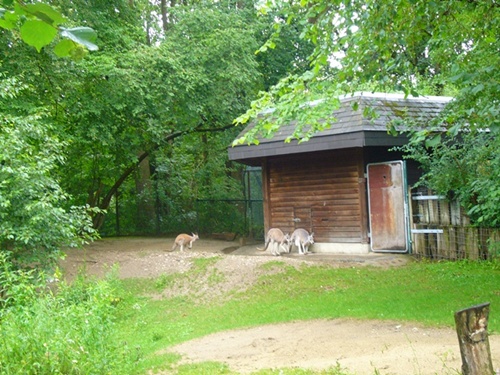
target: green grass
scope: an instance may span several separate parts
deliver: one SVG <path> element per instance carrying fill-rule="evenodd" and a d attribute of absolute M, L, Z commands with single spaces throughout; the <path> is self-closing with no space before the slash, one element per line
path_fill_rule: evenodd
<path fill-rule="evenodd" d="M 137 357 L 136 373 L 144 373 L 149 369 L 164 369 L 175 365 L 179 358 L 171 354 L 161 354 L 161 350 L 178 343 L 219 331 L 272 323 L 323 318 L 348 318 L 392 320 L 414 322 L 429 326 L 454 327 L 454 312 L 479 303 L 490 302 L 492 312 L 489 319 L 489 332 L 500 331 L 500 318 L 496 311 L 500 305 L 500 263 L 447 262 L 439 263 L 415 262 L 403 267 L 386 269 L 372 268 L 355 268 L 335 269 L 323 266 L 307 266 L 297 269 L 275 261 L 262 267 L 269 270 L 277 267 L 284 269 L 282 273 L 273 273 L 261 278 L 252 288 L 242 293 L 231 292 L 231 299 L 213 300 L 208 303 L 201 303 L 191 296 L 162 299 L 154 299 L 145 296 L 175 285 L 175 277 L 193 281 L 211 271 L 209 266 L 218 259 L 201 260 L 193 270 L 186 274 L 147 280 L 124 280 L 122 284 L 122 302 L 119 307 L 120 311 L 117 341 L 125 342 Z M 181 367 L 175 371 L 179 374 L 230 374 L 229 370 L 221 364 L 208 363 Z M 284 374 L 321 374 L 307 371 L 288 370 Z M 217 275 L 208 277 L 212 286 L 222 277 Z M 331 369 L 329 374 L 344 374 L 337 369 Z M 259 372 L 259 374 L 271 374 L 274 372 Z"/>
<path fill-rule="evenodd" d="M 134 360 L 129 356 L 129 352 L 114 342 L 114 332 L 115 306 L 118 301 L 114 294 L 115 289 L 113 280 L 92 280 L 85 277 L 77 277 L 71 285 L 66 283 L 50 284 L 52 289 L 47 288 L 46 278 L 42 275 L 15 269 L 9 262 L 4 262 L 0 270 L 1 288 L 4 293 L 0 293 L 0 371 L 1 375 L 20 374 L 33 375 L 52 374 L 125 374 L 122 370 L 134 365 Z"/>

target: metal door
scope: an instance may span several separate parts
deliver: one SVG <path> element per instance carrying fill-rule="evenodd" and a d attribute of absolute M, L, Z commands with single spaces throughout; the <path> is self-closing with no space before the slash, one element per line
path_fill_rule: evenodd
<path fill-rule="evenodd" d="M 392 161 L 390 162 L 368 164 L 367 169 L 369 217 L 371 244 L 372 251 L 377 252 L 394 252 L 403 253 L 409 251 L 408 221 L 407 188 L 405 162 L 403 161 Z"/>

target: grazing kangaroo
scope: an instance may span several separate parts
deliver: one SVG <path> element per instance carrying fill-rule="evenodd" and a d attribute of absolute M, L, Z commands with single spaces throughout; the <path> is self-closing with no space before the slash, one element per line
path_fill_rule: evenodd
<path fill-rule="evenodd" d="M 184 251 L 184 245 L 188 244 L 189 249 L 191 249 L 193 243 L 200 237 L 196 234 L 192 233 L 192 236 L 191 236 L 187 234 L 179 234 L 176 238 L 173 246 L 171 251 L 173 251 L 178 247 L 176 246 L 180 246 L 180 251 Z"/>
<path fill-rule="evenodd" d="M 286 252 L 290 252 L 290 238 L 289 233 L 285 234 L 278 228 L 271 228 L 268 232 L 266 236 L 265 243 L 265 248 L 256 248 L 261 251 L 265 251 L 268 247 L 271 242 L 273 248 L 271 251 L 273 255 L 277 256 L 281 255 L 279 249 L 282 248 Z"/>
<path fill-rule="evenodd" d="M 309 234 L 305 229 L 300 228 L 295 230 L 292 234 L 291 239 L 291 243 L 295 245 L 298 249 L 299 254 L 303 254 L 304 255 L 308 253 L 309 246 L 313 244 L 314 244 L 314 233 Z"/>

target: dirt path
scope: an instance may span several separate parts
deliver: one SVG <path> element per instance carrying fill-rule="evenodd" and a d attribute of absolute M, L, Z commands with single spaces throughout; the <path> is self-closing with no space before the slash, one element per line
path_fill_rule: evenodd
<path fill-rule="evenodd" d="M 256 328 L 219 333 L 181 344 L 169 350 L 183 354 L 185 361 L 214 361 L 225 362 L 233 369 L 242 373 L 249 373 L 261 368 L 297 367 L 321 370 L 338 365 L 357 375 L 390 374 L 408 375 L 413 374 L 456 374 L 453 369 L 460 369 L 461 362 L 456 333 L 449 329 L 431 329 L 391 322 L 343 320 L 318 320 L 265 326 Z M 492 341 L 492 347 L 499 349 L 500 342 L 497 335 Z M 498 359 L 499 350 L 494 350 Z"/>
<path fill-rule="evenodd" d="M 356 375 L 411 375 L 458 374 L 462 364 L 455 330 L 429 328 L 396 322 L 343 320 L 316 320 L 264 326 L 218 333 L 184 343 L 166 350 L 182 354 L 184 362 L 195 361 L 217 361 L 227 363 L 232 370 L 247 373 L 265 368 L 295 367 L 299 368 L 324 369 L 338 365 Z M 80 267 L 85 266 L 88 273 L 101 276 L 114 264 L 119 264 L 119 276 L 124 278 L 133 277 L 153 277 L 166 273 L 187 272 L 195 259 L 201 257 L 220 257 L 215 266 L 226 276 L 217 290 L 199 289 L 204 298 L 211 298 L 210 292 L 219 296 L 236 287 L 244 289 L 250 286 L 263 271 L 262 264 L 277 259 L 269 254 L 257 251 L 254 245 L 239 247 L 238 243 L 203 239 L 195 243 L 192 250 L 181 252 L 168 252 L 173 243 L 173 239 L 157 238 L 121 238 L 102 240 L 88 246 L 83 250 L 70 250 L 62 265 L 68 278 L 72 278 Z M 402 265 L 409 260 L 403 256 L 384 255 L 356 256 L 331 256 L 316 254 L 300 257 L 293 254 L 279 259 L 292 265 L 299 265 L 305 262 L 323 262 L 332 267 L 361 267 L 368 265 L 385 267 Z M 500 367 L 500 335 L 490 335 L 490 346 L 495 370 Z M 192 292 L 179 287 L 176 293 L 187 293 Z"/>

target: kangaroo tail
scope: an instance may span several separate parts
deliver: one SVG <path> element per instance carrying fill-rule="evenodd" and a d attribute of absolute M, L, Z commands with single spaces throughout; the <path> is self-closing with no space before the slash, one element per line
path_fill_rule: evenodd
<path fill-rule="evenodd" d="M 269 246 L 269 241 L 266 241 L 265 246 L 264 248 L 255 248 L 260 251 L 264 251 L 267 250 L 268 244 Z"/>

